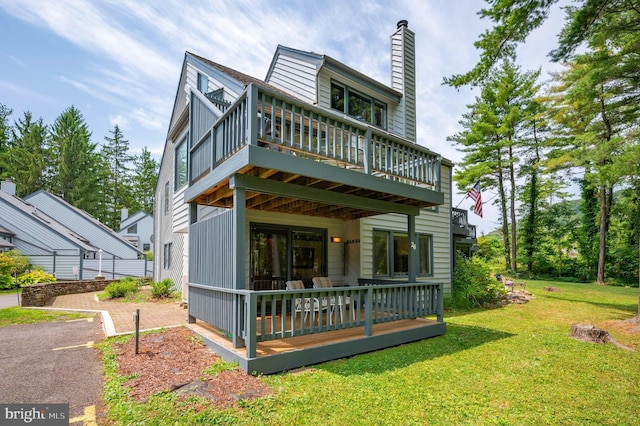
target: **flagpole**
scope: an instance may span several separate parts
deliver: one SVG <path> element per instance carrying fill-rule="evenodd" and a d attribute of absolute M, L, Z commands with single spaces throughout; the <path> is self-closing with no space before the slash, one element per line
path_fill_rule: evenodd
<path fill-rule="evenodd" d="M 468 192 L 467 192 L 461 201 L 457 204 L 455 208 L 458 208 L 460 204 L 464 201 L 465 201 L 466 198 L 468 198 Z"/>

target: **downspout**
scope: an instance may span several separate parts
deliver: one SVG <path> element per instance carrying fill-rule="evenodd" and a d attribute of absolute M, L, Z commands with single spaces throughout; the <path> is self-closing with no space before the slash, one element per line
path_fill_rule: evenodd
<path fill-rule="evenodd" d="M 83 274 L 84 270 L 83 263 L 84 255 L 84 251 L 80 249 L 78 249 L 79 255 L 79 280 L 82 281 L 83 279 Z"/>

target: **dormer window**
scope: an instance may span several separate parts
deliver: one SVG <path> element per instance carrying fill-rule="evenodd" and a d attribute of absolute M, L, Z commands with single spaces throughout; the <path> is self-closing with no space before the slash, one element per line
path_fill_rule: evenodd
<path fill-rule="evenodd" d="M 364 95 L 345 85 L 340 84 L 336 82 L 331 82 L 331 108 L 337 110 L 355 118 L 385 129 L 387 126 L 387 109 L 386 104 L 373 98 Z"/>
<path fill-rule="evenodd" d="M 198 76 L 197 83 L 197 88 L 201 93 L 206 94 L 208 91 L 208 78 L 205 74 L 198 73 L 197 78 Z"/>

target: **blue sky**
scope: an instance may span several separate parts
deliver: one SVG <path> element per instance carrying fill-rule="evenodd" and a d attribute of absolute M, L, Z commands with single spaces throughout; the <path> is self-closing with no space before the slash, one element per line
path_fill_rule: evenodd
<path fill-rule="evenodd" d="M 489 23 L 479 18 L 476 13 L 485 3 L 478 0 L 391 1 L 387 0 L 325 1 L 293 0 L 264 1 L 238 0 L 145 1 L 141 0 L 0 0 L 0 102 L 12 109 L 11 123 L 28 110 L 49 124 L 67 107 L 74 105 L 81 111 L 93 135 L 92 142 L 101 144 L 116 123 L 121 127 L 133 153 L 138 154 L 145 145 L 159 158 L 162 152 L 185 50 L 189 51 L 263 80 L 278 44 L 328 55 L 386 84 L 390 83 L 389 38 L 400 19 L 407 19 L 416 36 L 417 59 L 418 142 L 455 162 L 462 157 L 446 138 L 461 130 L 458 123 L 468 104 L 473 102 L 474 93 L 469 87 L 458 90 L 442 85 L 443 77 L 469 70 L 479 56 L 472 44 Z M 534 33 L 525 47 L 519 51 L 519 64 L 525 69 L 543 68 L 543 75 L 559 66 L 548 63 L 547 54 L 553 47 L 562 22 L 561 14 L 553 13 L 550 21 Z M 497 226 L 495 209 L 486 203 L 484 220 L 472 214 L 471 219 L 486 233 Z M 462 199 L 454 187 L 454 206 Z M 459 208 L 469 208 L 472 202 L 466 199 Z M 485 201 L 494 195 L 482 193 Z"/>

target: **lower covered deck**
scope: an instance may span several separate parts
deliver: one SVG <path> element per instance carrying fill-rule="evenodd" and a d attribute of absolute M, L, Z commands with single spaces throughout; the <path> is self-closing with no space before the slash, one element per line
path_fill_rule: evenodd
<path fill-rule="evenodd" d="M 408 283 L 404 283 L 320 289 L 265 291 L 233 290 L 190 284 L 189 299 L 190 327 L 204 338 L 208 346 L 227 361 L 236 362 L 247 372 L 267 374 L 284 371 L 442 335 L 446 332 L 446 325 L 442 319 L 442 285 L 437 283 Z M 229 300 L 237 309 L 223 311 L 215 310 L 213 300 Z"/>

